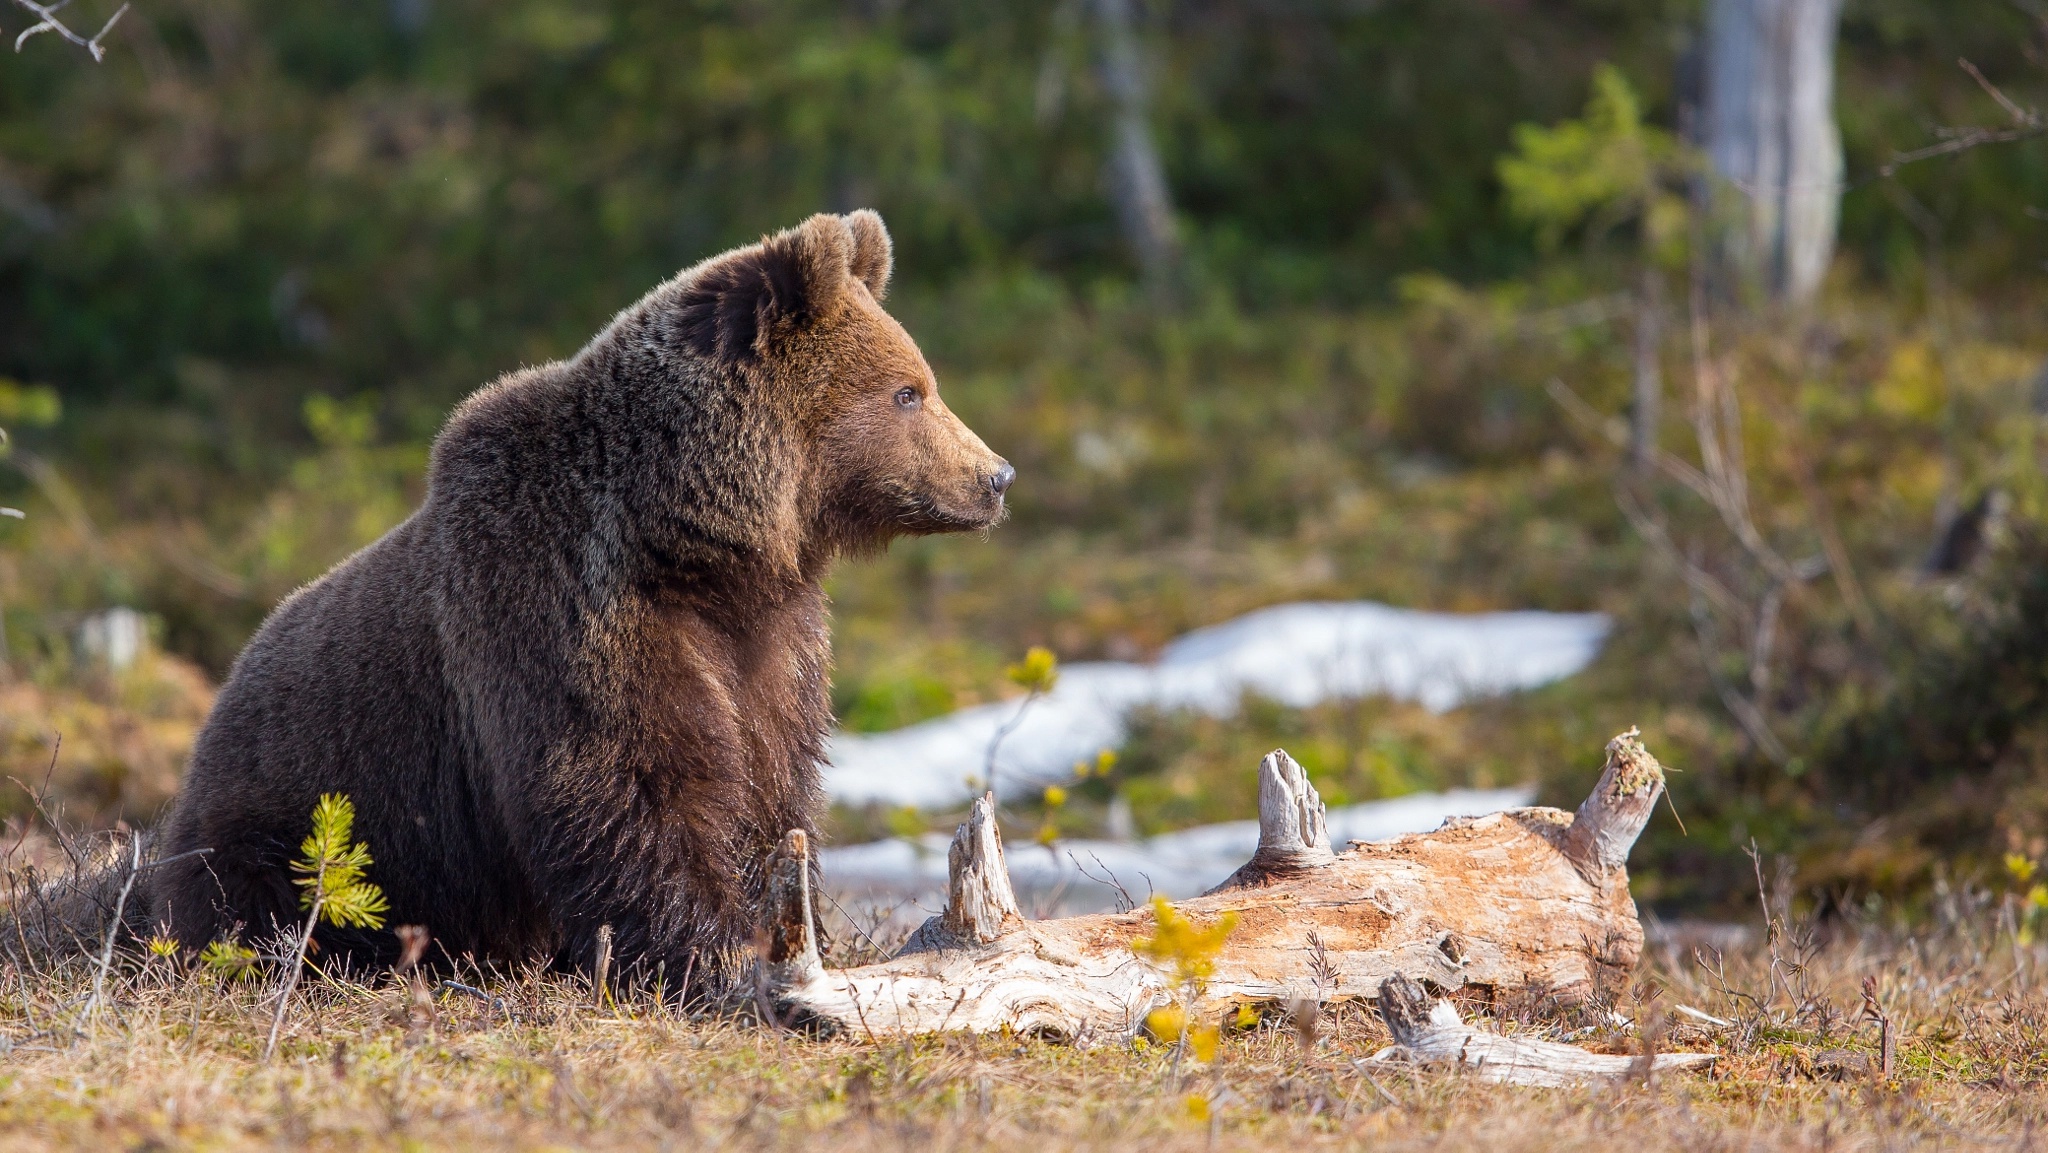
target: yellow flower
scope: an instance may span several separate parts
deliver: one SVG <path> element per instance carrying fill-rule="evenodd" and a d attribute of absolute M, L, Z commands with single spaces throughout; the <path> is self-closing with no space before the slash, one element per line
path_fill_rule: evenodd
<path fill-rule="evenodd" d="M 2026 900 L 2029 907 L 2035 909 L 2048 908 L 2048 885 L 2036 884 L 2031 887 L 2027 894 Z"/>
<path fill-rule="evenodd" d="M 1007 668 L 1006 675 L 1009 680 L 1032 693 L 1049 692 L 1056 684 L 1058 673 L 1057 659 L 1050 650 L 1042 646 L 1031 646 L 1022 661 Z"/>
<path fill-rule="evenodd" d="M 1097 756 L 1095 766 L 1095 775 L 1106 778 L 1117 763 L 1118 757 L 1115 751 L 1110 749 L 1103 749 Z"/>
<path fill-rule="evenodd" d="M 1152 902 L 1155 919 L 1155 930 L 1152 936 L 1133 940 L 1132 949 L 1158 963 L 1171 965 L 1179 982 L 1201 983 L 1213 972 L 1215 959 L 1237 923 L 1237 913 L 1227 910 L 1208 928 L 1199 928 L 1181 914 L 1163 897 L 1155 895 Z"/>
<path fill-rule="evenodd" d="M 177 940 L 161 935 L 153 935 L 145 944 L 146 950 L 151 957 L 158 958 L 163 958 L 171 956 L 177 953 L 180 947 Z"/>
<path fill-rule="evenodd" d="M 1145 1030 L 1160 1042 L 1169 1043 L 1177 1041 L 1186 1025 L 1186 1016 L 1178 1006 L 1169 1005 L 1151 1010 L 1145 1018 Z"/>
<path fill-rule="evenodd" d="M 1207 1097 L 1201 1094 L 1188 1094 L 1184 1100 L 1184 1108 L 1190 1118 L 1198 1122 L 1207 1122 L 1210 1117 L 1210 1103 Z"/>
<path fill-rule="evenodd" d="M 2007 853 L 2004 858 L 2005 868 L 2016 883 L 2025 884 L 2031 879 L 2037 869 L 2035 863 L 2023 855 L 2016 853 Z"/>
<path fill-rule="evenodd" d="M 1064 805 L 1068 795 L 1065 789 L 1056 785 L 1046 787 L 1043 796 L 1045 805 L 1051 809 L 1056 809 Z"/>
<path fill-rule="evenodd" d="M 1213 1026 L 1205 1026 L 1192 1029 L 1187 1033 L 1191 1053 L 1199 1063 L 1209 1063 L 1215 1058 L 1220 1038 L 1220 1030 Z"/>

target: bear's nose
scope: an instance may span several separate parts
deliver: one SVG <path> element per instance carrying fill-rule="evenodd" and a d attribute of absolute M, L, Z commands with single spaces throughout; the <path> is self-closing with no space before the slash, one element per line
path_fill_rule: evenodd
<path fill-rule="evenodd" d="M 1004 462 L 990 479 L 989 483 L 992 490 L 999 497 L 1003 495 L 1015 480 L 1016 470 L 1008 462 Z"/>

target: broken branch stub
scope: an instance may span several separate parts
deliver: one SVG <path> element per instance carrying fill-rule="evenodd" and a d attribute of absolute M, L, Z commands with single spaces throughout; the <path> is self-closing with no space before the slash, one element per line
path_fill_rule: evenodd
<path fill-rule="evenodd" d="M 1611 743 L 1600 783 L 1576 815 L 1541 806 L 1448 821 L 1439 829 L 1331 851 L 1320 800 L 1297 763 L 1279 751 L 1260 764 L 1261 832 L 1259 851 L 1224 886 L 1177 906 L 1197 926 L 1233 913 L 1238 925 L 1224 944 L 1193 1011 L 1211 1014 L 1232 1004 L 1376 998 L 1395 975 L 1481 1001 L 1504 994 L 1538 994 L 1569 1002 L 1624 985 L 1639 958 L 1643 936 L 1627 886 L 1625 858 L 1662 786 L 1661 770 L 1631 730 Z M 1133 942 L 1157 932 L 1150 908 L 1036 921 L 1021 918 L 1004 867 L 992 804 L 984 797 L 956 832 L 949 860 L 948 908 L 922 926 L 902 952 L 888 962 L 826 971 L 809 948 L 808 877 L 783 860 L 771 869 L 771 896 L 805 903 L 770 916 L 790 944 L 769 956 L 772 994 L 791 1018 L 866 1036 L 1006 1029 L 1071 1038 L 1087 1033 L 1128 1034 L 1177 991 L 1173 974 L 1134 953 Z"/>
<path fill-rule="evenodd" d="M 1661 765 L 1642 745 L 1638 728 L 1633 727 L 1608 742 L 1606 761 L 1595 789 L 1579 807 L 1565 836 L 1564 851 L 1597 881 L 1618 870 L 1625 870 L 1628 854 L 1648 822 L 1665 786 Z"/>
<path fill-rule="evenodd" d="M 1281 748 L 1264 756 L 1259 767 L 1259 804 L 1260 840 L 1252 859 L 1209 893 L 1258 886 L 1334 862 L 1337 858 L 1329 843 L 1325 820 L 1325 806 L 1301 765 Z"/>
<path fill-rule="evenodd" d="M 771 854 L 767 869 L 760 946 L 761 960 L 770 990 L 801 985 L 824 971 L 816 946 L 815 922 L 810 894 L 810 875 L 807 834 L 801 830 L 790 830 Z"/>
<path fill-rule="evenodd" d="M 991 791 L 973 802 L 968 821 L 957 827 L 948 855 L 948 902 L 944 911 L 921 926 L 905 947 L 905 951 L 920 951 L 958 944 L 986 945 L 1022 920 L 1008 873 L 994 810 L 994 796 Z"/>

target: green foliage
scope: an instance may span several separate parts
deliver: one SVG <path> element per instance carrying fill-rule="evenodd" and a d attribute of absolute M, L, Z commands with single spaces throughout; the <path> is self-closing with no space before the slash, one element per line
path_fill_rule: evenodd
<path fill-rule="evenodd" d="M 56 424 L 62 416 L 62 402 L 56 390 L 46 385 L 26 385 L 14 379 L 0 376 L 0 426 L 12 429 L 29 428 L 46 428 Z"/>
<path fill-rule="evenodd" d="M 2031 525 L 2014 538 L 1983 585 L 1958 635 L 1922 640 L 1892 691 L 1845 716 L 1818 756 L 1816 787 L 1836 805 L 1851 806 L 1869 820 L 1888 813 L 1882 838 L 1905 869 L 1883 879 L 1900 886 L 1925 879 L 1913 873 L 1939 859 L 1987 873 L 2010 872 L 2023 882 L 2048 846 L 2048 657 L 2048 537 Z M 2019 877 L 2005 859 L 2016 852 L 2029 873 Z"/>
<path fill-rule="evenodd" d="M 1670 133 L 1644 124 L 1640 101 L 1620 70 L 1604 62 L 1593 71 L 1593 92 L 1580 119 L 1563 121 L 1549 128 L 1525 123 L 1515 128 L 1516 151 L 1501 158 L 1497 171 L 1510 208 L 1518 217 L 1535 225 L 1543 245 L 1554 248 L 1565 232 L 1592 217 L 1597 228 L 1628 219 L 1640 220 L 1645 249 L 1667 264 L 1680 261 L 1688 208 L 1673 186 L 1695 167 L 1695 161 Z"/>
<path fill-rule="evenodd" d="M 267 591 L 282 592 L 318 575 L 338 557 L 369 543 L 410 514 L 419 494 L 426 454 L 416 445 L 385 446 L 377 444 L 377 397 L 368 393 L 344 402 L 318 393 L 303 402 L 304 421 L 318 449 L 294 462 L 283 485 L 274 490 L 249 527 L 236 554 L 224 559 Z"/>
<path fill-rule="evenodd" d="M 324 794 L 314 808 L 311 832 L 302 844 L 300 858 L 292 863 L 292 870 L 301 875 L 294 881 L 302 887 L 301 906 L 310 910 L 317 908 L 319 916 L 332 925 L 380 929 L 388 905 L 380 888 L 363 877 L 372 861 L 367 845 L 352 841 L 353 803 L 342 794 Z"/>
<path fill-rule="evenodd" d="M 944 681 L 927 673 L 914 672 L 899 677 L 837 678 L 834 684 L 834 713 L 841 727 L 851 732 L 875 732 L 892 730 L 945 714 L 953 709 L 955 700 L 952 688 Z"/>
<path fill-rule="evenodd" d="M 229 940 L 215 940 L 207 945 L 200 955 L 201 964 L 219 979 L 240 983 L 254 980 L 258 974 L 258 955 L 255 950 Z"/>
<path fill-rule="evenodd" d="M 1599 305 L 1627 266 L 1683 256 L 1673 76 L 1698 6 L 1636 0 L 1269 5 L 1203 0 L 1141 19 L 1158 141 L 1189 252 L 1184 306 L 1164 315 L 1137 293 L 1102 175 L 1108 121 L 1087 4 L 563 3 L 154 0 L 99 67 L 31 51 L 0 72 L 0 377 L 44 385 L 0 387 L 0 419 L 48 469 L 0 472 L 0 502 L 30 513 L 0 524 L 0 597 L 10 661 L 39 686 L 64 685 L 78 614 L 124 602 L 162 619 L 167 646 L 220 673 L 271 604 L 401 519 L 421 495 L 427 441 L 455 399 L 505 369 L 571 353 L 617 309 L 681 266 L 823 208 L 879 207 L 899 242 L 894 309 L 926 348 L 954 407 L 1021 471 L 1010 522 L 990 538 L 907 541 L 834 577 L 835 705 L 849 729 L 880 730 L 1053 683 L 1051 657 L 1138 659 L 1187 629 L 1281 600 L 1366 596 L 1431 608 L 1607 608 L 1623 620 L 1610 651 L 1627 664 L 1507 719 L 1480 707 L 1437 729 L 1380 703 L 1290 711 L 1253 703 L 1238 720 L 1143 717 L 1120 765 L 1010 804 L 1063 833 L 1094 828 L 1119 794 L 1145 831 L 1246 815 L 1257 753 L 1287 743 L 1333 801 L 1544 774 L 1575 805 L 1588 750 L 1634 721 L 1690 771 L 1673 783 L 1697 836 L 1645 842 L 1639 891 L 1688 902 L 1728 883 L 1710 867 L 1739 833 L 1769 842 L 1814 814 L 1812 794 L 1752 778 L 1689 645 L 1689 619 L 1639 589 L 1657 582 L 1612 501 L 1610 461 L 1547 395 L 1554 378 L 1612 414 L 1629 395 L 1625 327 Z M 1938 124 L 1997 122 L 2002 115 L 1953 65 L 1966 56 L 2022 104 L 2044 103 L 2028 16 L 2003 0 L 1875 0 L 1845 12 L 1838 106 L 1849 162 L 1842 275 L 1808 332 L 1712 333 L 1742 389 L 1759 524 L 1788 555 L 1813 555 L 1814 508 L 1832 508 L 1889 635 L 1923 640 L 1959 626 L 1911 573 L 1942 503 L 2002 484 L 2028 513 L 2040 424 L 2016 385 L 2040 358 L 2037 271 L 2048 236 L 2026 213 L 2048 199 L 2039 144 L 1980 150 L 1878 183 L 1862 178 Z M 1824 734 L 1887 693 L 1825 577 L 1788 595 L 1777 706 L 1787 733 Z M 1962 737 L 1894 722 L 1878 744 L 1910 797 L 1915 773 L 1952 783 L 1942 755 L 1978 756 Z M 122 753 L 94 754 L 98 792 L 140 806 Z M 953 819 L 875 809 L 845 819 L 875 836 Z M 1972 815 L 1927 846 L 2004 836 Z M 1035 645 L 1050 663 L 1011 682 L 1010 657 Z M 1932 233 L 1947 299 L 1926 296 Z M 2031 765 L 2025 724 L 2000 765 Z M 1633 241 L 1619 263 L 1598 242 L 1612 231 Z M 9 717 L 24 749 L 43 718 Z M 1817 504 L 1788 479 L 1811 467 Z"/>

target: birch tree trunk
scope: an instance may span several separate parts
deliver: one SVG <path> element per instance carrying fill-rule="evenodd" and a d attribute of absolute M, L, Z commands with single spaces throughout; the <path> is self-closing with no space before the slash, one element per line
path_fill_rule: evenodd
<path fill-rule="evenodd" d="M 1705 146 L 1715 174 L 1725 182 L 1736 206 L 1724 237 L 1724 253 L 1745 279 L 1774 299 L 1797 304 L 1811 299 L 1827 272 L 1835 240 L 1843 171 L 1842 146 L 1832 110 L 1834 53 L 1841 0 L 1710 0 L 1707 32 Z"/>
<path fill-rule="evenodd" d="M 1137 258 L 1148 291 L 1157 302 L 1171 299 L 1180 256 L 1171 198 L 1148 118 L 1148 83 L 1133 33 L 1130 0 L 1093 0 L 1100 33 L 1100 67 L 1103 83 L 1112 103 L 1112 138 L 1106 173 L 1122 231 Z"/>
<path fill-rule="evenodd" d="M 1662 409 L 1662 383 L 1659 357 L 1662 338 L 1663 306 L 1663 280 L 1654 262 L 1646 253 L 1637 295 L 1634 333 L 1633 406 L 1631 425 L 1631 450 L 1634 467 L 1645 476 L 1654 471 Z"/>

